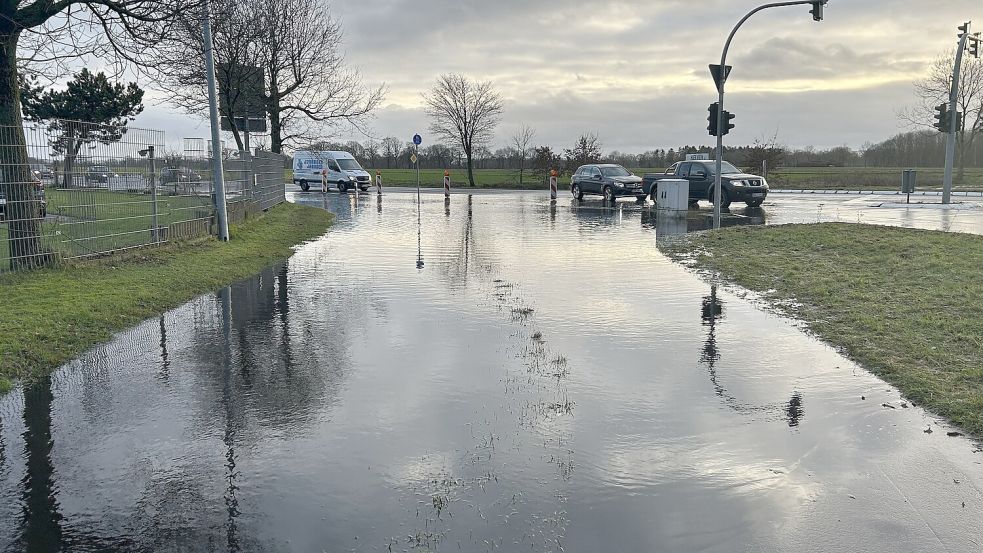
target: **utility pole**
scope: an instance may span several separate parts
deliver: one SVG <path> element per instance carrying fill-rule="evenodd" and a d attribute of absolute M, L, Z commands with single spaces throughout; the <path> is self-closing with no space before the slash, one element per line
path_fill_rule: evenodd
<path fill-rule="evenodd" d="M 218 228 L 218 238 L 222 241 L 229 241 L 229 235 L 228 218 L 220 135 L 220 121 L 218 112 L 212 36 L 210 26 L 210 5 L 209 0 L 204 0 L 203 9 L 202 28 L 206 62 L 206 73 L 208 89 L 212 144 L 214 195 L 214 203 Z"/>
<path fill-rule="evenodd" d="M 963 53 L 970 38 L 971 21 L 958 28 L 961 32 L 959 44 L 956 53 L 949 99 L 949 115 L 946 145 L 946 153 L 944 175 L 942 204 L 951 204 L 951 199 L 953 180 L 953 167 L 955 158 L 956 136 L 960 119 L 957 109 L 960 76 Z"/>
<path fill-rule="evenodd" d="M 710 65 L 710 68 L 718 89 L 719 96 L 716 108 L 717 116 L 715 177 L 713 192 L 714 211 L 713 216 L 713 229 L 719 229 L 721 222 L 721 196 L 722 192 L 721 175 L 723 148 L 723 136 L 729 129 L 729 117 L 725 117 L 724 102 L 725 85 L 731 68 L 726 65 L 727 54 L 732 41 L 737 32 L 748 19 L 755 14 L 766 9 L 773 8 L 808 4 L 813 6 L 811 12 L 815 21 L 823 21 L 823 9 L 829 0 L 799 0 L 797 1 L 777 2 L 762 5 L 754 9 L 742 18 L 733 29 L 727 39 L 723 49 L 719 66 Z"/>

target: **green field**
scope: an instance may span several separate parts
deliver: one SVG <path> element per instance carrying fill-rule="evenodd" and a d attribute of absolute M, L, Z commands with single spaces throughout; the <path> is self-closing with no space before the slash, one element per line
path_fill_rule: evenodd
<path fill-rule="evenodd" d="M 122 192 L 96 189 L 49 189 L 46 194 L 49 216 L 42 225 L 42 247 L 60 258 L 65 259 L 124 249 L 153 242 L 154 217 L 151 196 L 147 194 Z M 201 234 L 202 221 L 211 217 L 210 198 L 201 196 L 172 196 L 160 195 L 157 206 L 157 227 L 169 227 L 171 240 Z M 9 254 L 6 225 L 0 225 L 0 272 L 7 269 Z M 162 240 L 169 236 L 160 234 Z"/>
<path fill-rule="evenodd" d="M 768 181 L 772 189 L 839 190 L 877 190 L 892 191 L 899 190 L 903 168 L 821 167 L 817 168 L 783 168 L 769 172 Z M 534 178 L 528 170 L 525 174 L 522 187 L 518 183 L 518 173 L 512 170 L 481 169 L 474 172 L 477 188 L 520 189 L 546 189 L 547 185 L 543 178 Z M 415 169 L 380 169 L 385 186 L 415 186 L 417 181 Z M 917 190 L 934 191 L 942 189 L 943 168 L 917 168 Z M 983 169 L 968 169 L 962 182 L 957 181 L 953 188 L 958 191 L 983 191 Z M 423 187 L 442 187 L 443 170 L 421 169 L 420 182 Z M 463 188 L 467 186 L 466 170 L 454 169 L 451 172 L 452 188 Z M 663 172 L 665 168 L 631 168 L 632 172 L 638 175 Z M 558 185 L 562 189 L 569 185 L 569 174 L 559 177 Z M 285 179 L 290 181 L 293 173 L 286 169 Z M 371 168 L 370 173 L 375 174 L 376 170 Z"/>
<path fill-rule="evenodd" d="M 979 274 L 983 261 L 983 236 L 857 224 L 826 223 L 759 227 L 739 227 L 689 235 L 663 243 L 660 247 L 673 258 L 693 260 L 699 268 L 719 273 L 724 278 L 759 293 L 783 311 L 805 322 L 810 330 L 877 375 L 897 386 L 907 398 L 951 420 L 983 438 L 983 323 L 978 308 L 983 289 Z"/>

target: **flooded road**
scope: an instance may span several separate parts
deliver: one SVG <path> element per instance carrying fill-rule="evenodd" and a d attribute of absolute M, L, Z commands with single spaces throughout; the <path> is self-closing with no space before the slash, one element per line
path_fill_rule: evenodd
<path fill-rule="evenodd" d="M 67 551 L 979 551 L 983 542 L 983 457 L 976 445 L 902 400 L 898 392 L 783 320 L 671 263 L 655 249 L 660 220 L 652 209 L 623 201 L 614 208 L 562 199 L 553 207 L 540 194 L 423 196 L 419 212 L 414 194 L 354 195 L 297 194 L 294 200 L 338 213 L 335 228 L 284 263 L 135 327 L 59 370 L 49 380 L 0 398 L 0 551 Z"/>

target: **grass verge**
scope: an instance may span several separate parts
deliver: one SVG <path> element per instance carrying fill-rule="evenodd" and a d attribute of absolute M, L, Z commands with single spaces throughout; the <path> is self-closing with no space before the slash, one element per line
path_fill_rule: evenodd
<path fill-rule="evenodd" d="M 842 223 L 732 228 L 684 237 L 661 245 L 663 251 L 676 260 L 692 259 L 697 267 L 719 273 L 723 278 L 763 294 L 788 314 L 803 320 L 814 333 L 902 391 L 906 397 L 947 418 L 978 437 L 983 436 L 983 319 L 980 315 L 979 298 L 983 296 L 983 281 L 978 277 L 983 263 L 983 236 Z"/>
<path fill-rule="evenodd" d="M 323 234 L 331 224 L 332 216 L 323 210 L 292 204 L 281 204 L 260 217 L 252 218 L 230 229 L 232 240 L 226 244 L 210 239 L 153 249 L 138 250 L 124 256 L 107 258 L 70 267 L 0 275 L 3 305 L 0 309 L 0 393 L 9 390 L 14 379 L 28 379 L 52 370 L 97 344 L 109 340 L 114 333 L 183 303 L 196 296 L 253 274 L 272 263 L 291 255 L 293 246 Z"/>

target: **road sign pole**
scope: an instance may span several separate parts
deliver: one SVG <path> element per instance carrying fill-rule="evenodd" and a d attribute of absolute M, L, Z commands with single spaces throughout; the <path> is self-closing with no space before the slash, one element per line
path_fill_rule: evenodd
<path fill-rule="evenodd" d="M 215 206 L 218 229 L 218 238 L 223 241 L 229 241 L 229 233 L 223 162 L 221 149 L 220 122 L 218 111 L 212 36 L 210 26 L 210 5 L 209 0 L 204 0 L 203 8 L 202 29 L 206 62 L 206 73 L 209 103 L 209 111 L 211 126 L 213 166 L 213 179 L 215 191 Z"/>
<path fill-rule="evenodd" d="M 419 146 L 415 144 L 415 151 L 414 153 L 416 170 L 418 199 L 419 201 L 420 193 L 420 176 L 419 161 L 418 150 Z"/>
<path fill-rule="evenodd" d="M 947 134 L 942 204 L 950 204 L 953 184 L 953 169 L 955 157 L 956 139 L 956 134 L 958 126 L 958 120 L 957 107 L 962 57 L 970 32 L 971 22 L 966 22 L 966 28 L 961 38 L 956 52 L 951 89 L 949 99 L 949 130 Z"/>

